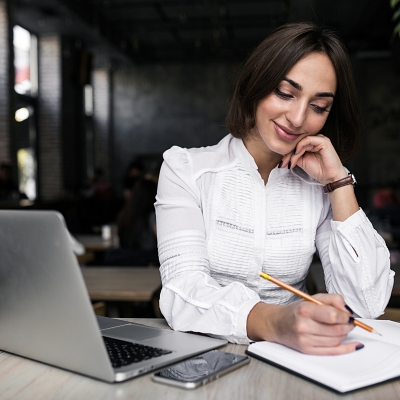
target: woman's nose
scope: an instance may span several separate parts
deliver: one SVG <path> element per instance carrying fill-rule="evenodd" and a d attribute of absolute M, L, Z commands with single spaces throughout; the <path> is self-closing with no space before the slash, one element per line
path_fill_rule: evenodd
<path fill-rule="evenodd" d="M 298 128 L 304 125 L 306 119 L 307 113 L 307 104 L 298 103 L 296 104 L 292 104 L 290 108 L 287 112 L 286 115 L 286 119 L 289 121 L 292 126 Z"/>

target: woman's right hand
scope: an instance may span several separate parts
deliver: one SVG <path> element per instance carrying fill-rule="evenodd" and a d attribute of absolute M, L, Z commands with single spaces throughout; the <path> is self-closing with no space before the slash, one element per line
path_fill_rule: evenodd
<path fill-rule="evenodd" d="M 335 355 L 349 353 L 362 347 L 361 342 L 342 343 L 346 336 L 354 327 L 351 316 L 345 307 L 344 301 L 341 295 L 320 294 L 313 296 L 326 304 L 322 306 L 304 300 L 300 300 L 287 305 L 273 305 L 260 302 L 251 310 L 247 320 L 247 332 L 250 339 L 255 341 L 264 340 L 279 343 L 304 353 L 318 355 Z"/>

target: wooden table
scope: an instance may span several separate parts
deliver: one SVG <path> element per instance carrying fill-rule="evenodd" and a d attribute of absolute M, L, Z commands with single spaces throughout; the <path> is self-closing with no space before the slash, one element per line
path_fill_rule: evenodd
<path fill-rule="evenodd" d="M 160 274 L 158 268 L 146 267 L 82 267 L 82 273 L 91 299 L 97 301 L 97 300 L 108 301 L 150 301 L 155 293 L 161 286 Z"/>
<path fill-rule="evenodd" d="M 158 305 L 158 295 L 156 299 L 155 296 L 161 287 L 161 283 L 160 274 L 158 268 L 146 267 L 82 267 L 81 269 L 90 297 L 92 301 L 103 301 L 107 302 L 108 315 L 114 317 L 120 316 L 118 310 L 112 302 L 152 302 L 155 315 L 159 316 Z"/>
<path fill-rule="evenodd" d="M 245 399 L 254 400 L 262 399 L 279 400 L 304 400 L 308 399 L 329 400 L 337 399 L 356 400 L 400 400 L 400 379 L 384 383 L 352 393 L 341 395 L 276 367 L 252 358 L 250 364 L 228 374 L 220 379 L 200 388 L 191 391 L 170 387 L 153 382 L 149 374 L 118 384 L 109 384 L 46 365 L 5 353 L 0 353 L 0 400 L 29 400 L 33 399 L 50 400 L 85 400 L 90 399 L 107 400 L 116 399 L 120 400 L 137 399 L 193 400 L 197 399 L 222 400 L 241 400 Z M 147 320 L 137 319 L 126 320 L 169 329 L 165 321 L 160 319 Z M 243 354 L 247 346 L 228 344 L 220 350 Z"/>

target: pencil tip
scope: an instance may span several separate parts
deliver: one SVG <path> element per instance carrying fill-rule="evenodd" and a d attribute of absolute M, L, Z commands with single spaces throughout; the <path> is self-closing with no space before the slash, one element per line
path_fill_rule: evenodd
<path fill-rule="evenodd" d="M 381 334 L 377 331 L 374 329 L 373 329 L 372 333 L 377 334 L 377 335 L 382 336 L 382 334 Z"/>

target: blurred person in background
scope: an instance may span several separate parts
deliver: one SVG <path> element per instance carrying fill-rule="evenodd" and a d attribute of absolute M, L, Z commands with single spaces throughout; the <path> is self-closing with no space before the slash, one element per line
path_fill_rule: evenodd
<path fill-rule="evenodd" d="M 0 163 L 0 201 L 18 201 L 22 199 L 26 199 L 27 197 L 19 191 L 18 184 L 13 180 L 12 175 L 12 168 L 10 164 L 4 163 Z"/>
<path fill-rule="evenodd" d="M 381 208 L 383 207 L 395 205 L 399 205 L 400 203 L 398 196 L 396 192 L 396 185 L 393 183 L 384 186 L 377 191 L 374 195 L 373 200 L 373 204 L 374 208 Z"/>
<path fill-rule="evenodd" d="M 400 201 L 396 190 L 398 185 L 394 182 L 382 186 L 373 196 L 373 207 L 368 214 L 375 228 L 381 234 L 392 251 L 395 248 L 399 249 L 400 243 Z M 395 262 L 395 257 L 392 257 L 392 262 Z"/>
<path fill-rule="evenodd" d="M 122 181 L 123 189 L 123 197 L 125 204 L 129 202 L 131 192 L 136 182 L 143 177 L 144 170 L 144 166 L 142 162 L 134 158 L 129 164 L 127 168 L 123 177 L 123 183 Z"/>
<path fill-rule="evenodd" d="M 104 262 L 107 265 L 124 265 L 139 266 L 158 265 L 157 245 L 156 234 L 156 225 L 154 205 L 157 188 L 157 184 L 152 180 L 140 178 L 136 180 L 130 192 L 129 198 L 117 218 L 116 224 L 119 241 L 119 247 L 111 249 L 106 252 Z"/>

